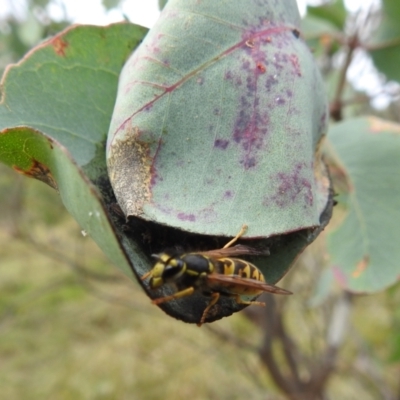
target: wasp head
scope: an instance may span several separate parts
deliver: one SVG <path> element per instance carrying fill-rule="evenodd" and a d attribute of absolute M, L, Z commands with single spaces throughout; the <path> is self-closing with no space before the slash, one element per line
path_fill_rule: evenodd
<path fill-rule="evenodd" d="M 150 287 L 154 289 L 159 287 L 166 283 L 173 282 L 180 278 L 184 274 L 186 267 L 184 261 L 179 258 L 171 256 L 165 253 L 161 253 L 163 254 L 151 255 L 157 260 L 153 268 L 150 272 Z"/>

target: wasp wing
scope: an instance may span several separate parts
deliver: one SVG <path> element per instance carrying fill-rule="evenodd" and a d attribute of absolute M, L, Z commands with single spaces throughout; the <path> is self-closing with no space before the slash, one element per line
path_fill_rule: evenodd
<path fill-rule="evenodd" d="M 235 275 L 226 275 L 213 273 L 207 276 L 207 281 L 211 283 L 218 283 L 222 285 L 234 286 L 245 289 L 252 289 L 271 293 L 278 294 L 289 295 L 293 294 L 293 293 L 285 289 L 278 287 L 274 285 L 252 279 L 242 277 Z"/>
<path fill-rule="evenodd" d="M 238 245 L 230 247 L 201 252 L 197 252 L 196 254 L 200 254 L 208 257 L 215 258 L 231 257 L 235 257 L 243 255 L 268 255 L 270 254 L 268 249 L 264 250 L 260 250 L 244 245 Z"/>

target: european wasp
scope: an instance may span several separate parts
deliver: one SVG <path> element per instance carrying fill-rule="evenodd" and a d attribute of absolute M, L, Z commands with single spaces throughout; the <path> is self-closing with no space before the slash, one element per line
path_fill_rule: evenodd
<path fill-rule="evenodd" d="M 152 255 L 157 260 L 154 266 L 149 272 L 142 276 L 142 280 L 150 278 L 149 285 L 152 290 L 167 284 L 174 284 L 177 291 L 170 295 L 152 300 L 153 304 L 159 304 L 191 295 L 195 292 L 199 292 L 211 298 L 204 311 L 198 325 L 199 327 L 204 323 L 210 310 L 218 301 L 221 295 L 234 298 L 238 304 L 265 306 L 265 303 L 252 300 L 243 300 L 241 296 L 255 297 L 264 292 L 287 295 L 292 293 L 276 286 L 266 283 L 263 274 L 256 266 L 251 263 L 235 257 L 246 255 L 260 255 L 265 253 L 248 246 L 242 245 L 231 246 L 247 231 L 247 226 L 243 225 L 239 233 L 221 249 L 201 252 L 193 252 L 181 254 L 175 254 L 168 252 Z"/>

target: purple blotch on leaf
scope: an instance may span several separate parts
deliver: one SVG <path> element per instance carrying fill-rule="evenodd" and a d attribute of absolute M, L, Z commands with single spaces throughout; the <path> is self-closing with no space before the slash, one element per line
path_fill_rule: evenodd
<path fill-rule="evenodd" d="M 224 150 L 228 147 L 229 143 L 229 141 L 224 139 L 216 139 L 214 142 L 214 147 L 218 148 L 222 150 Z"/>
<path fill-rule="evenodd" d="M 252 168 L 256 166 L 256 161 L 254 157 L 247 157 L 241 162 L 244 166 L 246 170 L 247 169 Z"/>
<path fill-rule="evenodd" d="M 224 194 L 224 199 L 231 199 L 233 196 L 233 194 L 231 190 L 227 190 Z"/>
<path fill-rule="evenodd" d="M 300 163 L 294 167 L 293 173 L 287 173 L 281 172 L 276 175 L 276 180 L 279 185 L 278 185 L 276 193 L 272 197 L 264 199 L 264 205 L 268 206 L 271 201 L 280 207 L 284 207 L 295 201 L 298 196 L 302 194 L 305 202 L 308 206 L 312 206 L 313 202 L 312 184 L 306 179 L 301 176 L 301 171 L 305 165 Z"/>
<path fill-rule="evenodd" d="M 188 221 L 193 222 L 197 219 L 196 218 L 194 214 L 187 214 L 182 212 L 177 214 L 178 219 L 182 220 L 183 221 Z"/>

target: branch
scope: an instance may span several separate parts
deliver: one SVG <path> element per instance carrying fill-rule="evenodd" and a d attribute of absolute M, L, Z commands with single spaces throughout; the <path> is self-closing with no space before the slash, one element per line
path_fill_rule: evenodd
<path fill-rule="evenodd" d="M 61 252 L 49 246 L 37 241 L 30 235 L 26 233 L 22 233 L 19 237 L 26 243 L 32 246 L 36 250 L 42 254 L 47 256 L 52 259 L 62 263 L 68 266 L 80 275 L 96 280 L 104 282 L 119 282 L 124 280 L 122 277 L 115 274 L 108 274 L 98 273 L 90 270 L 85 267 L 80 263 L 70 258 L 63 252 Z"/>
<path fill-rule="evenodd" d="M 353 295 L 347 292 L 343 292 L 343 294 L 337 301 L 333 310 L 331 320 L 328 328 L 327 339 L 327 347 L 323 355 L 321 356 L 321 360 L 311 373 L 309 382 L 307 384 L 307 390 L 312 393 L 315 392 L 322 392 L 331 374 L 335 368 L 338 351 L 345 337 L 345 334 L 347 330 Z"/>
<path fill-rule="evenodd" d="M 289 343 L 289 340 L 284 340 L 283 346 L 285 356 L 290 367 L 291 376 L 285 376 L 282 367 L 274 354 L 272 346 L 275 338 L 280 339 L 282 332 L 284 337 L 286 337 L 282 320 L 282 313 L 277 312 L 275 300 L 271 294 L 266 299 L 266 312 L 267 314 L 265 319 L 268 323 L 268 328 L 264 330 L 265 333 L 262 347 L 259 352 L 260 358 L 263 363 L 267 368 L 276 385 L 286 394 L 289 399 L 294 400 L 300 400 L 298 394 L 303 392 L 303 386 L 299 378 L 295 364 L 295 361 L 290 354 L 288 357 L 289 348 L 285 349 L 285 344 Z M 290 347 L 292 347 L 292 344 L 290 340 Z"/>
<path fill-rule="evenodd" d="M 344 65 L 340 72 L 339 79 L 335 94 L 333 99 L 330 105 L 330 114 L 332 118 L 336 121 L 342 120 L 342 97 L 343 93 L 346 83 L 346 79 L 347 71 L 351 63 L 353 56 L 354 50 L 360 46 L 357 30 L 349 39 L 347 44 L 348 46 Z"/>
<path fill-rule="evenodd" d="M 300 384 L 301 380 L 298 370 L 297 363 L 295 356 L 298 352 L 298 348 L 293 341 L 287 334 L 286 330 L 283 323 L 283 318 L 277 318 L 277 334 L 280 341 L 281 341 L 284 355 L 291 372 L 293 379 Z"/>
<path fill-rule="evenodd" d="M 396 38 L 384 41 L 383 41 L 377 44 L 370 45 L 366 45 L 360 46 L 366 51 L 371 52 L 373 51 L 385 49 L 393 47 L 398 47 L 400 44 L 400 38 Z"/>

